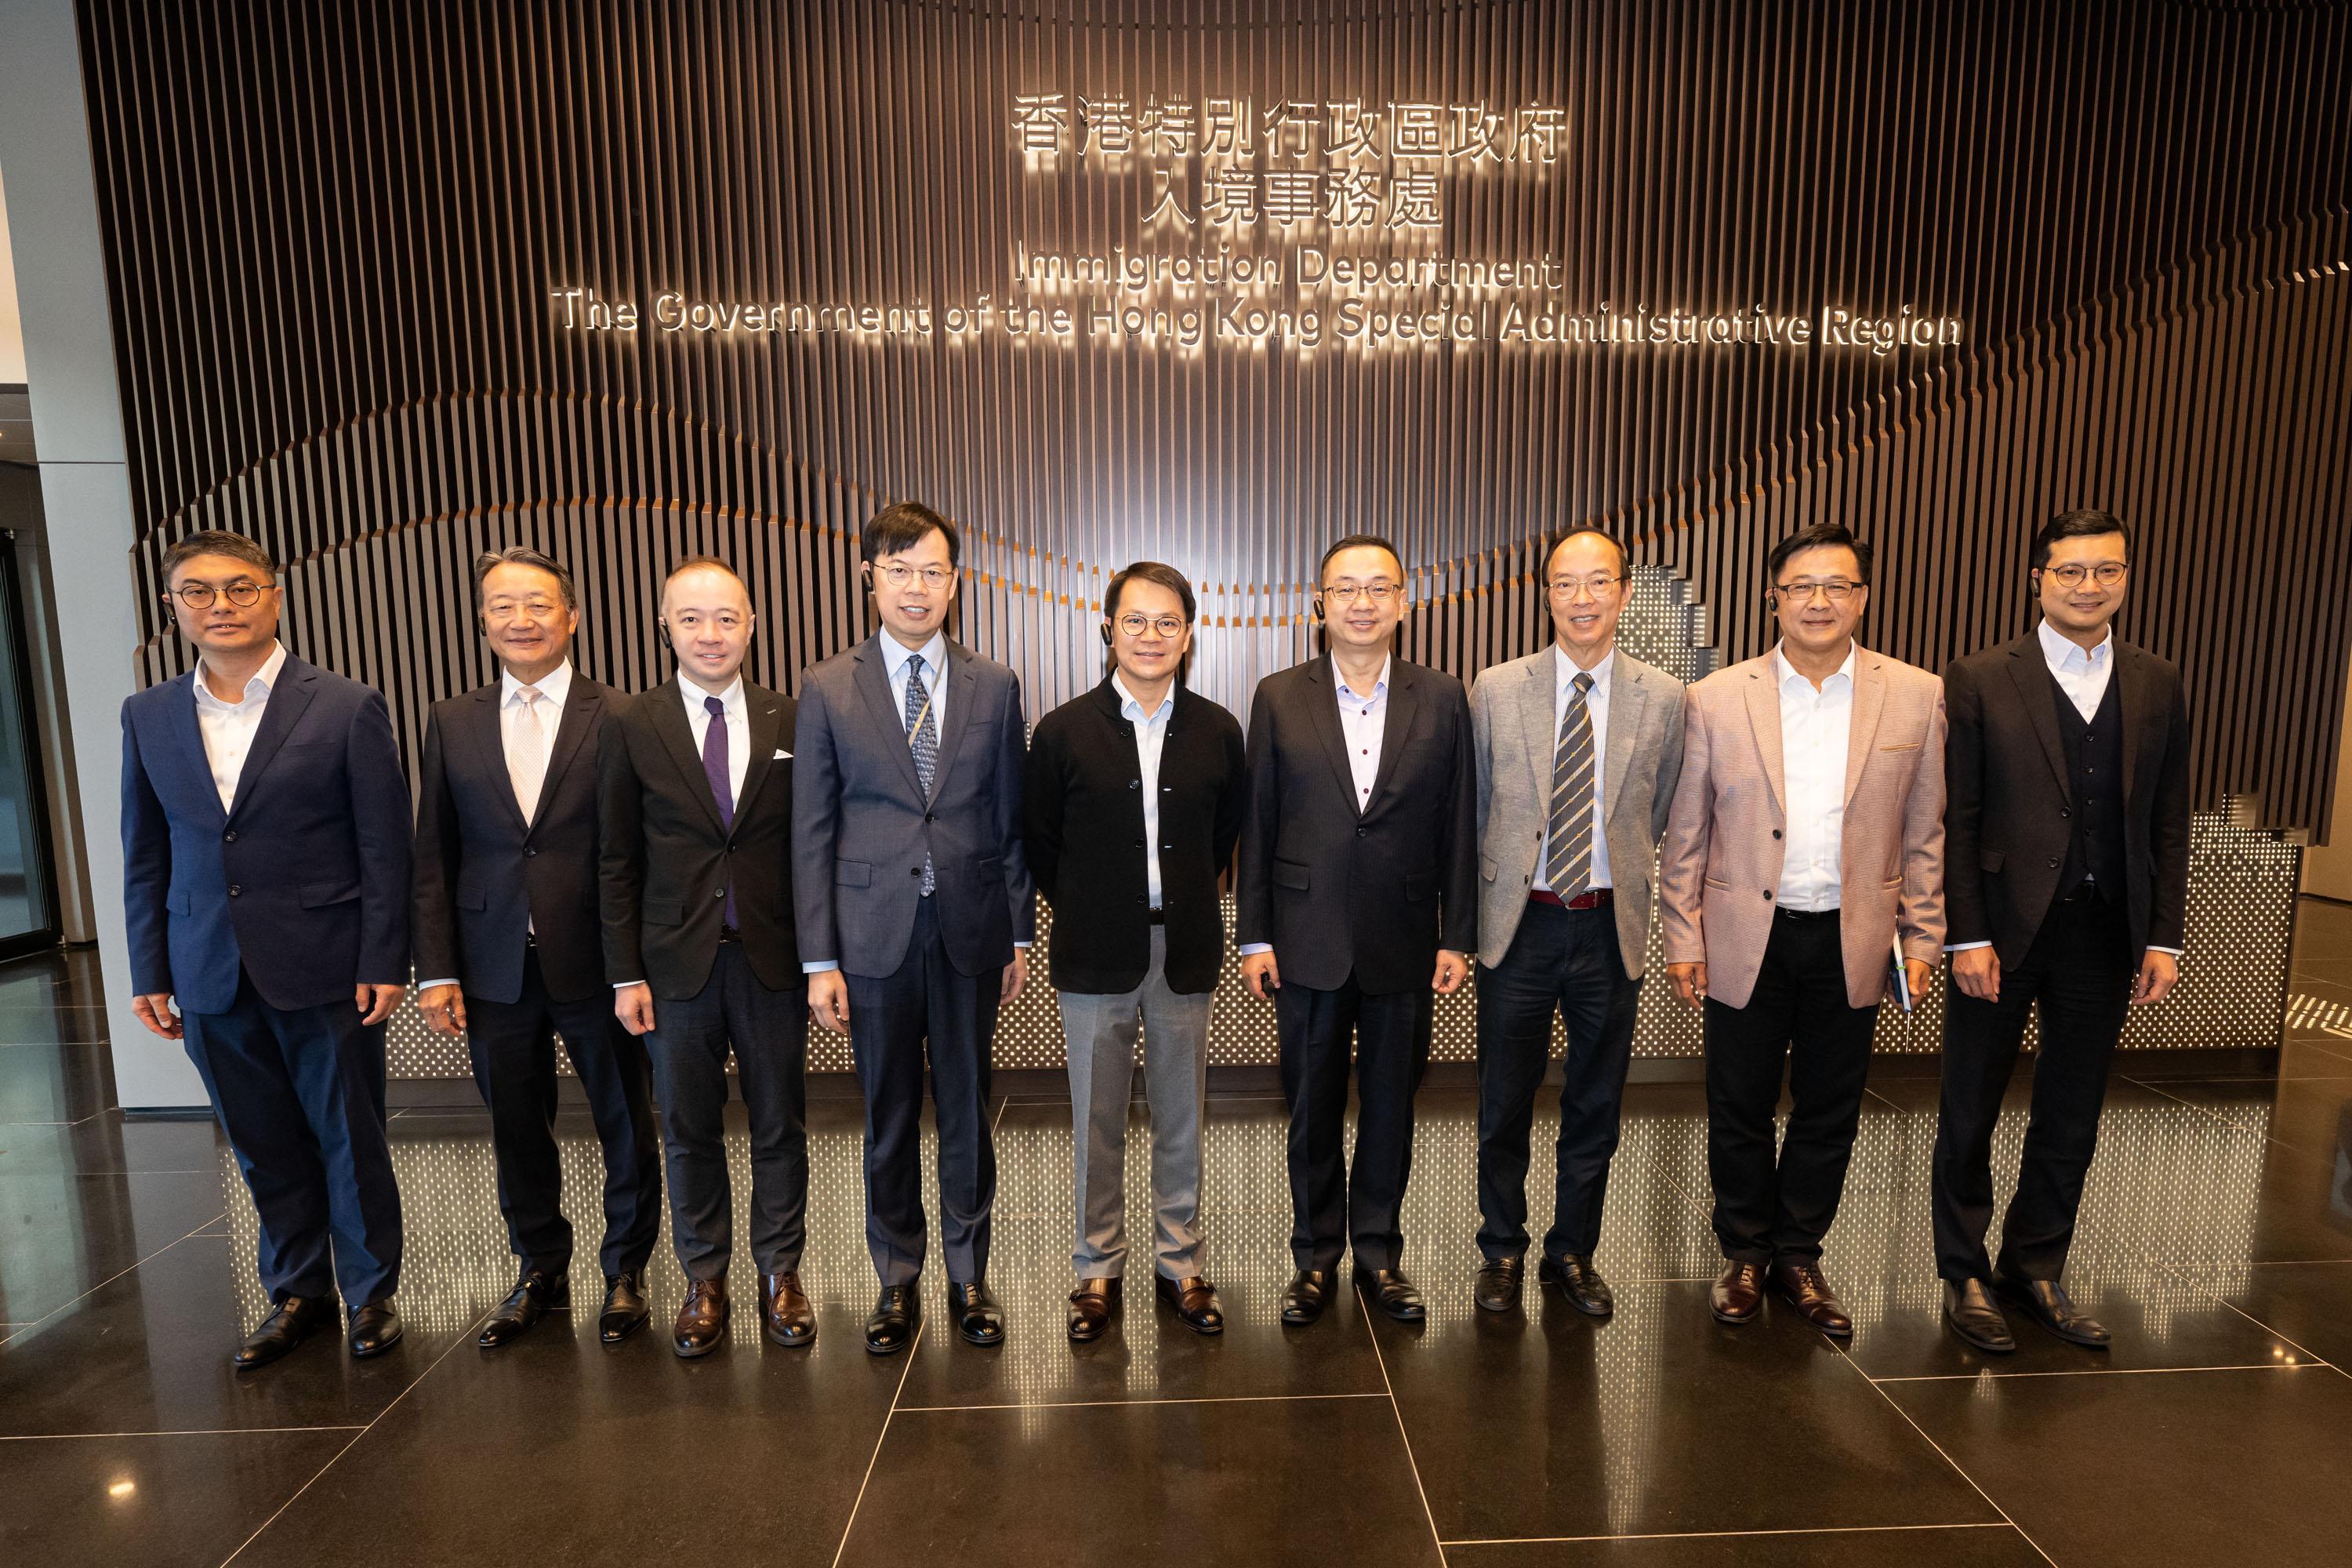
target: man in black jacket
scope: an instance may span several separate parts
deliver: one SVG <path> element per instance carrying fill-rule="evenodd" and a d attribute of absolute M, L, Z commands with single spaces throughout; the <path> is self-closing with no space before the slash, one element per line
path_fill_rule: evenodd
<path fill-rule="evenodd" d="M 813 1343 L 817 1322 L 797 1276 L 804 1233 L 808 1162 L 804 1122 L 805 993 L 796 944 L 791 859 L 794 700 L 741 678 L 754 622 L 745 584 L 723 562 L 698 557 L 676 566 L 663 587 L 661 629 L 679 661 L 676 677 L 628 702 L 607 724 L 600 765 L 601 902 L 606 965 L 620 1021 L 651 1045 L 667 1154 L 674 1247 L 688 1283 L 674 1328 L 674 1349 L 684 1358 L 713 1351 L 727 1329 L 732 1210 L 722 1121 L 730 1045 L 750 1117 L 752 1252 L 760 1270 L 762 1329 L 773 1342 L 796 1349 Z"/>
<path fill-rule="evenodd" d="M 2000 1353 L 2014 1345 L 1989 1283 L 2062 1339 L 2105 1347 L 2108 1331 L 2075 1309 L 2060 1282 L 2096 1138 L 2109 1060 L 2130 1005 L 2159 1002 L 2174 986 L 2184 934 L 2190 820 L 2189 726 L 2181 680 L 2174 666 L 2116 637 L 2110 626 L 2127 588 L 2129 540 L 2122 521 L 2105 511 L 2076 510 L 2052 520 L 2034 540 L 2032 571 L 2043 618 L 2034 634 L 1956 661 L 1945 676 L 1948 712 L 1946 895 L 1951 958 L 1940 1113 L 1932 1181 L 1935 1239 L 1948 1323 L 1969 1344 Z M 2007 1212 L 1999 1267 L 1989 1261 L 1984 1240 L 1993 1207 L 1990 1145 L 2030 1009 L 2038 1009 L 2040 1045 L 2018 1187 Z"/>
<path fill-rule="evenodd" d="M 433 705 L 423 751 L 415 880 L 414 938 L 422 1012 L 434 1032 L 467 1036 L 473 1073 L 490 1117 L 499 1205 L 521 1272 L 512 1292 L 480 1329 L 478 1343 L 491 1350 L 520 1337 L 550 1309 L 568 1308 L 572 1226 L 560 1211 L 561 1170 L 552 1124 L 558 1100 L 553 1039 L 560 1033 L 590 1105 L 605 1161 L 603 1340 L 618 1343 L 646 1320 L 642 1278 L 657 1234 L 661 1165 L 645 1047 L 612 1015 L 596 917 L 596 759 L 613 694 L 572 668 L 568 657 L 580 620 L 572 578 L 561 563 L 524 545 L 483 553 L 474 563 L 481 628 L 503 670 L 499 680 Z"/>
<path fill-rule="evenodd" d="M 1117 668 L 1099 687 L 1046 714 L 1034 733 L 1024 789 L 1027 855 L 1038 888 L 1057 915 L 1051 963 L 1065 1035 L 1073 1104 L 1077 1234 L 1067 1327 L 1073 1342 L 1098 1339 L 1119 1306 L 1126 1250 L 1123 1174 L 1128 1110 L 1140 1021 L 1151 1126 L 1158 1291 L 1190 1330 L 1212 1335 L 1223 1328 L 1200 1227 L 1202 1112 L 1211 1003 L 1225 946 L 1217 885 L 1240 834 L 1244 757 L 1241 727 L 1224 709 L 1181 687 L 1181 668 L 1191 644 L 1195 601 L 1183 574 L 1165 563 L 1140 561 L 1116 574 L 1106 591 L 1102 633 Z"/>
<path fill-rule="evenodd" d="M 1359 1283 L 1385 1313 L 1406 1322 L 1425 1318 L 1425 1303 L 1401 1267 L 1400 1213 L 1410 1168 L 1413 1098 L 1429 1056 L 1433 993 L 1449 994 L 1464 984 L 1475 946 L 1476 805 L 1471 716 L 1462 682 L 1439 671 L 1394 660 L 1390 648 L 1407 602 L 1401 559 L 1385 540 L 1357 534 L 1333 543 L 1319 564 L 1318 607 L 1329 653 L 1262 680 L 1254 698 L 1247 748 L 1247 795 L 1237 876 L 1236 938 L 1250 991 L 1276 1002 L 1289 1133 L 1295 1275 L 1282 1300 L 1285 1322 L 1307 1324 L 1320 1317 L 1341 1252 L 1352 1244 Z M 1352 1180 L 1341 1156 L 1352 1036 L 1359 1107 Z"/>

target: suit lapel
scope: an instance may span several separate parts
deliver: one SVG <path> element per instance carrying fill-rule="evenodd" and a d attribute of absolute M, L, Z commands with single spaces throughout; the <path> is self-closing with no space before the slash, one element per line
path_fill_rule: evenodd
<path fill-rule="evenodd" d="M 579 676 L 575 670 L 530 824 L 537 824 L 548 810 L 564 773 L 580 749 L 602 703 L 604 691 Z M 494 711 L 493 734 L 497 733 Z"/>
<path fill-rule="evenodd" d="M 1622 795 L 1648 691 L 1640 676 L 1626 659 L 1612 650 L 1606 752 L 1604 758 L 1603 825 L 1613 816 Z"/>
<path fill-rule="evenodd" d="M 885 655 L 881 649 L 878 633 L 856 652 L 853 680 L 880 731 L 886 750 L 894 753 L 910 793 L 919 803 L 924 799 L 907 736 L 905 720 L 893 702 Z"/>
<path fill-rule="evenodd" d="M 1857 647 L 1854 684 L 1843 799 L 1850 805 L 1874 744 L 1885 702 L 1886 683 L 1883 659 Z"/>
<path fill-rule="evenodd" d="M 200 793 L 215 816 L 224 816 L 197 716 L 194 683 L 202 679 L 201 666 L 182 679 L 183 689 L 171 707 L 170 727 L 179 742 L 188 763 L 201 785 Z"/>
<path fill-rule="evenodd" d="M 1530 662 L 1520 691 L 1519 717 L 1523 731 L 1533 795 L 1548 820 L 1558 742 L 1553 722 L 1557 693 L 1558 653 L 1550 648 Z"/>
<path fill-rule="evenodd" d="M 2008 670 L 2022 701 L 2028 718 L 2041 743 L 2063 797 L 2071 805 L 2071 789 L 2049 681 L 2038 635 L 2030 634 L 2008 646 Z"/>
<path fill-rule="evenodd" d="M 772 767 L 781 737 L 781 703 L 775 694 L 761 689 L 745 685 L 748 755 L 744 779 L 736 807 L 739 818 L 744 807 L 757 798 L 759 791 Z"/>
<path fill-rule="evenodd" d="M 1412 723 L 1417 705 L 1417 680 L 1411 666 L 1391 659 L 1382 731 L 1382 741 L 1377 772 L 1370 798 L 1365 804 L 1366 812 L 1381 801 L 1391 784 L 1401 751 L 1411 735 Z"/>
<path fill-rule="evenodd" d="M 688 788 L 687 793 L 700 802 L 715 828 L 726 829 L 685 713 L 682 678 L 675 676 L 647 695 L 651 700 L 650 721 Z"/>
<path fill-rule="evenodd" d="M 1337 703 L 1338 675 L 1328 653 L 1307 667 L 1312 723 L 1322 741 L 1344 799 L 1360 815 L 1362 807 L 1357 801 L 1353 775 L 1348 763 L 1345 738 L 1340 726 Z"/>
<path fill-rule="evenodd" d="M 948 641 L 948 668 L 940 678 L 951 683 L 946 708 L 958 715 L 951 725 L 933 716 L 939 731 L 939 749 L 930 798 L 940 799 L 960 748 L 961 739 L 975 711 L 978 681 L 972 654 L 961 645 Z M 908 746 L 909 764 L 912 768 L 911 750 Z"/>
<path fill-rule="evenodd" d="M 2148 682 L 2145 679 L 2137 649 L 2126 648 L 2110 631 L 2110 656 L 2115 661 L 2110 679 L 2117 684 L 2122 730 L 2122 787 L 2126 806 L 2131 800 L 2139 741 L 2150 722 Z"/>
<path fill-rule="evenodd" d="M 1786 813 L 1786 790 L 1778 688 L 1778 672 L 1775 661 L 1769 656 L 1754 662 L 1745 690 L 1747 707 L 1758 752 L 1777 805 Z"/>
<path fill-rule="evenodd" d="M 478 765 L 491 787 L 490 792 L 502 805 L 518 832 L 527 835 L 530 825 L 515 799 L 510 773 L 504 757 L 501 716 L 502 684 L 495 683 L 477 689 L 466 717 L 468 743 L 476 748 Z"/>
<path fill-rule="evenodd" d="M 256 784 L 312 700 L 320 671 L 289 655 L 281 668 L 278 685 L 270 693 L 258 728 L 241 771 L 228 817 L 233 823 L 250 803 Z"/>

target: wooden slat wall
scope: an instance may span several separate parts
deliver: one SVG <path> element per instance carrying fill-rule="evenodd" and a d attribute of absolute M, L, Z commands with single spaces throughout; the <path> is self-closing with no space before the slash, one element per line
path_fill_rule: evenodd
<path fill-rule="evenodd" d="M 2326 835 L 2352 610 L 2343 499 L 2352 477 L 2352 64 L 2341 5 L 1437 3 L 908 3 L 360 0 L 327 7 L 90 3 L 82 23 L 148 597 L 142 678 L 185 667 L 152 597 L 163 549 L 200 526 L 255 531 L 292 562 L 289 641 L 308 656 L 384 689 L 412 745 L 428 701 L 487 678 L 467 595 L 467 562 L 483 544 L 527 539 L 573 562 L 589 599 L 583 666 L 629 688 L 660 678 L 652 592 L 667 560 L 706 549 L 740 562 L 762 610 L 756 674 L 775 686 L 870 629 L 854 573 L 857 525 L 887 499 L 922 498 L 969 529 L 963 635 L 1024 674 L 1033 714 L 1085 689 L 1100 668 L 1090 607 L 1108 573 L 1139 554 L 1176 561 L 1203 586 L 1198 685 L 1239 710 L 1257 678 L 1310 650 L 1304 590 L 1323 540 L 1361 527 L 1396 538 L 1416 584 L 1409 652 L 1465 675 L 1538 645 L 1538 539 L 1596 521 L 1690 583 L 1722 661 L 1767 646 L 1760 570 L 1771 541 L 1816 518 L 1848 521 L 1881 550 L 1868 639 L 1927 666 L 2029 626 L 2024 542 L 2057 509 L 2105 504 L 2140 531 L 2128 635 L 2184 665 L 2199 713 L 2199 803 L 2239 798 L 2264 826 Z M 545 290 L 573 283 L 648 307 L 657 291 L 842 304 L 1003 300 L 1013 246 L 1093 252 L 1134 239 L 1139 189 L 1103 178 L 1025 173 L 1004 132 L 1013 93 L 1045 91 L 1561 103 L 1574 132 L 1549 176 L 1450 179 L 1444 254 L 1562 257 L 1570 302 L 1923 310 L 1967 318 L 1963 347 L 1890 354 L 1426 348 L 1377 353 L 754 340 L 559 332 Z"/>

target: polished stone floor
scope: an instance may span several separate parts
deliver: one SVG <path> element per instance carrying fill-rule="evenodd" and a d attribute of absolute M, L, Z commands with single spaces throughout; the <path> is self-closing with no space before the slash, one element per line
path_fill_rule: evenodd
<path fill-rule="evenodd" d="M 1000 1100 L 1001 1190 L 992 1277 L 1013 1316 L 1008 1344 L 983 1352 L 941 1333 L 938 1301 L 911 1355 L 873 1361 L 857 1332 L 873 1285 L 862 1251 L 855 1089 L 833 1081 L 814 1102 L 809 1282 L 820 1303 L 820 1343 L 786 1352 L 746 1331 L 706 1362 L 678 1363 L 656 1331 L 608 1351 L 585 1310 L 497 1354 L 476 1350 L 470 1331 L 510 1282 L 480 1113 L 414 1107 L 391 1126 L 408 1216 L 404 1344 L 381 1361 L 354 1364 L 326 1337 L 260 1374 L 233 1374 L 225 1354 L 260 1310 L 250 1205 L 209 1122 L 125 1121 L 113 1105 L 92 965 L 81 955 L 0 970 L 0 1563 L 1588 1563 L 2094 1564 L 2163 1561 L 2338 1565 L 2352 1557 L 2352 914 L 2314 902 L 2300 912 L 2287 1034 L 2278 1053 L 2135 1055 L 2117 1073 L 2070 1280 L 2117 1336 L 2108 1354 L 2075 1350 L 2021 1324 L 2018 1354 L 1989 1362 L 1940 1331 L 1926 1224 L 1936 1084 L 1916 1061 L 1880 1060 L 1828 1267 L 1860 1323 L 1844 1349 L 1777 1311 L 1741 1331 L 1711 1321 L 1702 1097 L 1692 1083 L 1634 1086 L 1601 1253 L 1621 1310 L 1597 1325 L 1547 1292 L 1509 1318 L 1472 1310 L 1474 1109 L 1465 1088 L 1424 1092 L 1407 1236 L 1434 1312 L 1419 1330 L 1370 1317 L 1354 1299 L 1304 1331 L 1276 1321 L 1288 1221 L 1278 1100 L 1221 1095 L 1211 1109 L 1207 1226 L 1231 1328 L 1198 1340 L 1139 1299 L 1114 1337 L 1074 1352 L 1060 1331 L 1070 1217 L 1068 1108 L 1035 1082 Z M 583 1114 L 566 1112 L 567 1209 L 593 1216 L 595 1152 Z M 1148 1236 L 1142 1138 L 1130 1150 L 1131 1231 Z M 664 1248 L 655 1280 L 666 1311 L 678 1279 Z M 1999 1148 L 2013 1163 L 2021 1128 L 2012 1111 Z M 594 1300 L 593 1245 L 574 1288 Z"/>

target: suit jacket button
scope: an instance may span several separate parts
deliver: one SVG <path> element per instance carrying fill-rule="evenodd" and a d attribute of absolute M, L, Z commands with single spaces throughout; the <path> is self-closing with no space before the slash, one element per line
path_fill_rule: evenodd
<path fill-rule="evenodd" d="M 925 824 L 931 824 L 935 822 L 935 814 L 927 813 L 924 818 Z"/>
<path fill-rule="evenodd" d="M 910 868 L 910 876 L 919 878 L 921 874 L 921 868 L 918 866 Z"/>
<path fill-rule="evenodd" d="M 1138 895 L 1135 899 L 1135 902 L 1139 905 L 1144 904 L 1146 900 L 1144 895 Z"/>
<path fill-rule="evenodd" d="M 235 842 L 237 837 L 236 833 L 233 830 L 228 830 L 224 833 L 224 842 Z"/>
<path fill-rule="evenodd" d="M 1133 841 L 1132 847 L 1140 848 L 1146 847 L 1143 840 Z"/>
<path fill-rule="evenodd" d="M 1130 780 L 1129 786 L 1131 790 L 1140 788 L 1140 779 Z"/>
<path fill-rule="evenodd" d="M 714 890 L 714 899 L 722 900 L 726 897 L 724 888 Z"/>
<path fill-rule="evenodd" d="M 534 847 L 526 846 L 522 853 L 527 858 L 535 857 L 539 850 Z"/>
<path fill-rule="evenodd" d="M 2059 857 L 2051 857 L 2048 861 L 2049 868 L 2053 869 L 2060 868 L 2062 862 Z"/>
<path fill-rule="evenodd" d="M 227 895 L 233 899 L 241 895 L 241 886 L 233 884 L 227 888 Z"/>
<path fill-rule="evenodd" d="M 2070 817 L 2071 813 L 2069 808 L 2062 806 L 2059 814 L 2062 819 Z"/>
<path fill-rule="evenodd" d="M 1355 836 L 1360 838 L 1366 837 L 1368 831 L 1364 827 L 1360 826 L 1355 830 Z"/>

